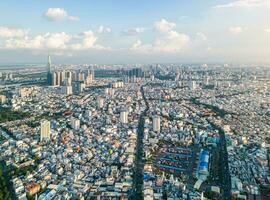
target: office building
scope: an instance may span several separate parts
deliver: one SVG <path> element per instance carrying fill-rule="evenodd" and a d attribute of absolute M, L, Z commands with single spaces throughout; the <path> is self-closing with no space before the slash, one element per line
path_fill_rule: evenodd
<path fill-rule="evenodd" d="M 50 55 L 48 55 L 47 70 L 47 83 L 48 85 L 52 85 L 53 83 L 52 78 L 53 80 L 53 71 L 51 65 L 51 60 Z"/>

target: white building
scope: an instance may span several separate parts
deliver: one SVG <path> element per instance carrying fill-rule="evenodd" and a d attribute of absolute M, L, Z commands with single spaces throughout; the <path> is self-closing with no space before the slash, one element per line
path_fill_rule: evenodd
<path fill-rule="evenodd" d="M 80 120 L 73 117 L 71 119 L 71 127 L 76 130 L 78 130 L 80 127 Z"/>
<path fill-rule="evenodd" d="M 90 110 L 86 110 L 85 113 L 85 117 L 89 119 L 92 115 L 92 111 Z"/>
<path fill-rule="evenodd" d="M 99 108 L 103 108 L 104 104 L 104 99 L 100 97 L 97 99 L 98 106 Z"/>
<path fill-rule="evenodd" d="M 41 125 L 40 132 L 40 140 L 43 141 L 45 139 L 50 139 L 51 131 L 50 125 L 50 121 L 44 120 L 42 122 L 41 120 L 40 127 Z"/>
<path fill-rule="evenodd" d="M 207 85 L 209 85 L 209 77 L 207 76 L 204 80 L 204 84 Z"/>
<path fill-rule="evenodd" d="M 196 81 L 191 81 L 190 80 L 189 85 L 190 90 L 195 90 L 197 87 Z"/>
<path fill-rule="evenodd" d="M 153 131 L 156 132 L 160 132 L 160 117 L 158 116 L 154 116 L 153 119 Z"/>
<path fill-rule="evenodd" d="M 120 119 L 121 123 L 128 123 L 128 111 L 126 110 L 122 110 L 120 113 Z"/>

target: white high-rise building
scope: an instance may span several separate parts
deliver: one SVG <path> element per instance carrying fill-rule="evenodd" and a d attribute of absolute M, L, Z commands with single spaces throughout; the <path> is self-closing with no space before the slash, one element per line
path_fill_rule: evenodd
<path fill-rule="evenodd" d="M 55 86 L 60 86 L 61 80 L 61 73 L 57 71 L 55 71 L 54 73 L 53 71 L 52 81 L 52 85 Z"/>
<path fill-rule="evenodd" d="M 205 86 L 206 85 L 209 85 L 209 77 L 207 76 L 204 81 Z"/>
<path fill-rule="evenodd" d="M 71 127 L 76 130 L 80 129 L 80 120 L 76 118 L 72 117 L 71 120 Z"/>
<path fill-rule="evenodd" d="M 120 119 L 121 123 L 128 123 L 128 111 L 126 110 L 122 110 L 120 113 Z"/>
<path fill-rule="evenodd" d="M 153 119 L 153 131 L 156 132 L 160 132 L 160 117 L 158 116 L 154 116 Z"/>
<path fill-rule="evenodd" d="M 98 106 L 99 108 L 103 108 L 104 104 L 104 99 L 100 97 L 97 99 Z"/>
<path fill-rule="evenodd" d="M 197 88 L 196 81 L 190 81 L 189 83 L 189 87 L 191 90 L 195 90 Z"/>
<path fill-rule="evenodd" d="M 93 81 L 93 76 L 94 75 L 90 74 L 86 77 L 85 83 L 87 84 L 85 85 L 90 85 Z"/>
<path fill-rule="evenodd" d="M 44 120 L 42 122 L 41 120 L 40 127 L 41 125 L 40 132 L 40 140 L 42 141 L 46 139 L 50 139 L 51 132 L 50 125 L 50 121 Z"/>

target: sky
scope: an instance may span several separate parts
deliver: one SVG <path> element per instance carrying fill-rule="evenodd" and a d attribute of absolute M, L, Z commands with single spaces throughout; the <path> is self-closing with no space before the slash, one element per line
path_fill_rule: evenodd
<path fill-rule="evenodd" d="M 47 55 L 50 54 L 54 63 L 75 63 L 79 64 L 86 63 L 108 64 L 135 63 L 229 63 L 270 64 L 270 0 L 94 0 L 0 0 L 0 64 L 11 63 L 42 63 L 46 62 Z"/>

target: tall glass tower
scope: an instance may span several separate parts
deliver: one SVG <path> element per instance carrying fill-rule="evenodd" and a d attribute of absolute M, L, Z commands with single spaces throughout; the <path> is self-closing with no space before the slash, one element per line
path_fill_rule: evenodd
<path fill-rule="evenodd" d="M 47 83 L 48 85 L 52 85 L 52 76 L 53 74 L 51 66 L 51 59 L 49 54 L 48 56 L 47 71 Z"/>

